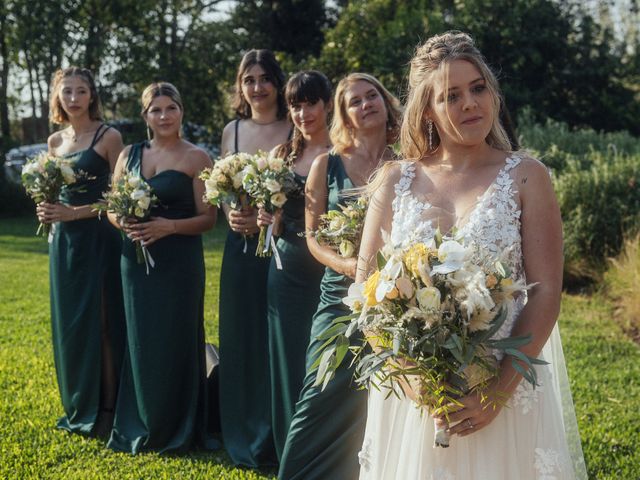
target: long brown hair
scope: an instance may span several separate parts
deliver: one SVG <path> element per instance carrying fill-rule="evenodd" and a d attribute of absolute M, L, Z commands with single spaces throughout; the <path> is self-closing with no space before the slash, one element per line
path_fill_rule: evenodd
<path fill-rule="evenodd" d="M 232 106 L 238 117 L 244 119 L 251 118 L 251 108 L 249 103 L 244 97 L 242 93 L 242 78 L 246 71 L 255 65 L 259 65 L 269 77 L 276 89 L 277 93 L 277 104 L 278 108 L 277 115 L 277 119 L 285 119 L 287 112 L 287 107 L 284 96 L 285 76 L 274 54 L 270 50 L 264 49 L 251 49 L 243 57 L 238 68 L 236 78 L 235 87 L 231 102 Z"/>
<path fill-rule="evenodd" d="M 82 68 L 76 66 L 72 66 L 64 69 L 59 69 L 54 73 L 52 81 L 50 104 L 50 119 L 52 123 L 57 124 L 67 123 L 69 119 L 68 115 L 61 104 L 59 96 L 63 79 L 76 76 L 82 79 L 87 85 L 90 91 L 91 98 L 88 112 L 91 120 L 102 120 L 102 116 L 101 105 L 93 75 L 88 69 Z"/>

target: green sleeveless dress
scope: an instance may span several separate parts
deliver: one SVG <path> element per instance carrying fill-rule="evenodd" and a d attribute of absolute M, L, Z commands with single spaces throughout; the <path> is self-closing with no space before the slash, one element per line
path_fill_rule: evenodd
<path fill-rule="evenodd" d="M 125 325 L 120 278 L 119 259 L 122 241 L 118 232 L 105 217 L 99 219 L 94 217 L 70 222 L 58 222 L 53 225 L 51 240 L 49 245 L 51 318 L 54 360 L 58 385 L 65 414 L 58 422 L 57 426 L 71 432 L 91 434 L 100 409 L 110 407 L 100 405 L 101 371 L 101 323 L 106 320 L 115 372 L 120 372 L 125 336 Z M 98 154 L 93 147 L 109 127 L 100 127 L 89 148 L 65 156 L 73 161 L 74 171 L 84 171 L 89 178 L 81 179 L 71 188 L 63 188 L 59 199 L 62 203 L 77 206 L 96 203 L 109 187 L 110 175 L 109 163 Z"/>
<path fill-rule="evenodd" d="M 352 280 L 327 267 L 321 282 L 320 302 L 313 318 L 309 344 L 306 357 L 306 375 L 289 431 L 281 460 L 278 478 L 282 480 L 296 479 L 301 480 L 356 479 L 359 474 L 358 454 L 363 442 L 366 418 L 367 392 L 363 390 L 356 390 L 352 384 L 353 370 L 346 367 L 351 363 L 347 358 L 323 392 L 320 387 L 313 387 L 317 371 L 310 369 L 316 359 L 315 352 L 322 343 L 316 338 L 329 328 L 335 318 L 349 313 L 348 307 L 342 303 Z M 346 174 L 341 158 L 337 155 L 329 155 L 327 174 L 328 194 L 327 211 L 339 208 L 342 190 L 353 188 L 353 184 Z"/>
<path fill-rule="evenodd" d="M 121 259 L 122 280 L 127 326 L 127 344 L 116 406 L 113 430 L 107 446 L 115 450 L 136 453 L 143 451 L 174 452 L 185 451 L 193 447 L 215 448 L 218 444 L 204 432 L 207 424 L 207 392 L 206 385 L 203 318 L 205 273 L 201 235 L 183 235 L 175 234 L 163 238 L 148 247 L 148 252 L 156 263 L 147 276 L 145 264 L 138 263 L 134 244 L 127 237 L 124 241 Z M 146 180 L 162 204 L 152 209 L 152 215 L 175 219 L 189 218 L 196 213 L 192 183 L 193 179 L 187 174 L 174 170 L 165 170 Z M 146 141 L 132 146 L 127 163 L 127 170 L 141 175 L 141 164 Z"/>
<path fill-rule="evenodd" d="M 270 383 L 267 312 L 267 279 L 270 261 L 268 257 L 255 257 L 258 240 L 258 234 L 247 238 L 229 229 L 224 248 L 220 277 L 219 304 L 219 402 L 222 436 L 226 450 L 234 464 L 249 467 L 270 466 L 276 464 L 271 419 Z M 238 122 L 236 122 L 235 152 L 238 152 Z"/>
<path fill-rule="evenodd" d="M 281 261 L 282 269 L 278 269 L 275 255 L 271 261 L 268 279 L 268 291 L 269 351 L 270 355 L 272 420 L 275 445 L 278 458 L 282 455 L 288 431 L 305 375 L 305 359 L 310 333 L 312 317 L 317 308 L 320 295 L 320 284 L 325 268 L 311 255 L 306 244 L 306 239 L 297 234 L 305 231 L 304 214 L 305 205 L 304 188 L 306 178 L 296 174 L 296 181 L 301 190 L 289 197 L 283 208 L 283 228 L 281 236 L 277 240 L 276 247 Z"/>

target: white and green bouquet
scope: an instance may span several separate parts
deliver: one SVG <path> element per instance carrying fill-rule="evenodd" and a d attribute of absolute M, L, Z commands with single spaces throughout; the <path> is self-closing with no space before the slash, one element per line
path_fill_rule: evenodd
<path fill-rule="evenodd" d="M 229 205 L 232 209 L 237 210 L 248 205 L 248 196 L 246 191 L 243 186 L 244 170 L 255 156 L 244 153 L 236 153 L 216 160 L 213 167 L 205 169 L 202 171 L 199 177 L 205 183 L 205 188 L 204 201 L 219 208 L 224 204 Z"/>
<path fill-rule="evenodd" d="M 94 204 L 94 209 L 100 213 L 105 212 L 114 214 L 121 226 L 131 220 L 142 222 L 149 219 L 153 208 L 159 205 L 159 201 L 152 188 L 140 175 L 130 172 L 126 172 L 113 183 L 111 190 L 103 194 L 104 201 Z M 139 241 L 135 242 L 137 262 L 146 264 L 147 274 L 149 273 L 149 266 L 153 267 L 155 263 L 148 251 Z"/>
<path fill-rule="evenodd" d="M 283 159 L 260 152 L 251 159 L 245 168 L 242 183 L 244 188 L 248 194 L 253 205 L 273 214 L 286 203 L 288 194 L 298 189 L 293 171 L 288 163 Z M 272 255 L 272 235 L 273 223 L 267 227 L 261 227 L 256 251 L 256 255 L 263 257 Z"/>
<path fill-rule="evenodd" d="M 307 233 L 316 237 L 319 244 L 328 246 L 340 254 L 343 258 L 351 258 L 355 256 L 359 249 L 363 227 L 368 205 L 368 201 L 366 197 L 362 196 L 354 200 L 349 201 L 344 204 L 339 206 L 340 210 L 331 210 L 320 216 L 318 228 L 316 231 Z"/>
<path fill-rule="evenodd" d="M 405 248 L 394 248 L 387 242 L 377 257 L 377 267 L 364 282 L 352 284 L 344 301 L 353 313 L 335 320 L 335 325 L 319 338 L 326 342 L 320 349 L 316 385 L 326 386 L 351 348 L 357 383 L 365 387 L 388 388 L 389 394 L 402 392 L 401 383 L 418 384 L 418 403 L 436 415 L 448 415 L 461 405 L 458 399 L 472 391 L 478 392 L 485 401 L 491 401 L 483 394 L 498 371 L 497 351 L 512 357 L 513 367 L 535 386 L 536 376 L 533 364 L 545 363 L 525 355 L 518 348 L 530 342 L 530 337 L 496 338 L 497 334 L 512 310 L 516 295 L 522 294 L 529 286 L 514 279 L 511 271 L 503 262 L 464 239 L 442 238 L 438 232 L 428 243 L 415 243 Z M 447 447 L 450 435 L 444 430 L 436 430 L 435 446 Z M 350 347 L 350 338 L 357 332 L 362 332 L 362 339 Z"/>
<path fill-rule="evenodd" d="M 42 202 L 53 203 L 57 202 L 63 187 L 74 184 L 82 176 L 87 176 L 81 172 L 75 173 L 71 160 L 61 157 L 54 156 L 46 152 L 42 152 L 36 156 L 27 160 L 23 167 L 21 177 L 22 183 L 27 193 L 37 204 Z M 45 236 L 49 234 L 51 228 L 50 224 L 40 223 L 36 235 L 38 235 L 42 232 Z"/>

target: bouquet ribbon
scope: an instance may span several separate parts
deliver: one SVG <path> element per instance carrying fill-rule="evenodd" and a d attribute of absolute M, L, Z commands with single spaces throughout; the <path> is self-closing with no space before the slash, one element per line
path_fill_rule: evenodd
<path fill-rule="evenodd" d="M 267 253 L 269 249 L 270 247 L 271 249 L 271 243 L 273 232 L 274 223 L 270 223 L 267 229 L 265 242 L 263 250 L 262 254 L 263 253 Z"/>
<path fill-rule="evenodd" d="M 142 246 L 141 249 L 142 251 L 142 255 L 144 259 L 146 270 L 146 274 L 149 275 L 149 267 L 154 268 L 155 266 L 155 262 L 148 250 L 145 246 Z"/>
<path fill-rule="evenodd" d="M 277 251 L 275 239 L 271 235 L 270 240 L 271 246 L 273 253 L 274 258 L 276 265 L 277 270 L 282 270 L 282 264 L 280 256 L 278 250 Z"/>

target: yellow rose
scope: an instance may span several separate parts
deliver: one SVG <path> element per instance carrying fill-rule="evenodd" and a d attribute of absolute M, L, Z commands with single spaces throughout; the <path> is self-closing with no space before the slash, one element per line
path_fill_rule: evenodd
<path fill-rule="evenodd" d="M 376 299 L 376 290 L 380 275 L 380 271 L 375 271 L 366 281 L 364 285 L 364 291 L 363 291 L 367 306 L 374 306 L 378 304 L 378 302 Z"/>

